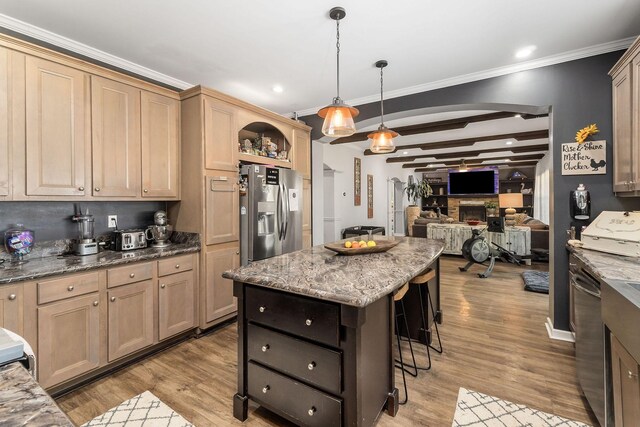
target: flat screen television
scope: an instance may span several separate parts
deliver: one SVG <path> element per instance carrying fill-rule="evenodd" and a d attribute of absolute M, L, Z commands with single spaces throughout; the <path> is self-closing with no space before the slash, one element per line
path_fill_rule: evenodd
<path fill-rule="evenodd" d="M 460 195 L 461 196 L 498 194 L 499 190 L 499 177 L 497 167 L 488 167 L 464 171 L 453 169 L 449 170 L 448 177 L 448 194 L 452 196 Z"/>

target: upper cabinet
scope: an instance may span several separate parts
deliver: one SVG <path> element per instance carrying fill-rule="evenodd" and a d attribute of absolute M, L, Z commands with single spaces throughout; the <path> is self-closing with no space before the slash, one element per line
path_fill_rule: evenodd
<path fill-rule="evenodd" d="M 26 196 L 77 196 L 85 194 L 87 171 L 87 156 L 90 152 L 90 144 L 87 102 L 87 89 L 88 75 L 81 71 L 56 63 L 33 57 L 26 57 Z"/>
<path fill-rule="evenodd" d="M 92 193 L 94 197 L 137 197 L 140 191 L 140 90 L 124 84 L 98 77 L 91 76 L 91 111 L 92 147 Z"/>
<path fill-rule="evenodd" d="M 637 196 L 640 189 L 638 182 L 640 177 L 640 39 L 639 37 L 610 71 L 612 79 L 613 135 L 613 189 L 616 194 L 622 196 Z"/>
<path fill-rule="evenodd" d="M 143 91 L 141 99 L 142 105 L 141 125 L 142 129 L 142 198 L 179 198 L 179 187 L 180 179 L 179 175 L 180 121 L 180 105 L 178 100 L 169 98 L 161 95 Z"/>
<path fill-rule="evenodd" d="M 209 97 L 204 97 L 204 133 L 205 155 L 205 169 L 237 171 L 237 145 L 235 142 L 237 138 L 238 132 L 236 128 L 236 110 L 234 106 L 225 102 L 213 99 Z"/>
<path fill-rule="evenodd" d="M 0 200 L 10 195 L 10 181 L 9 158 L 11 153 L 9 149 L 9 142 L 10 138 L 9 134 L 11 125 L 10 121 L 9 106 L 10 99 L 9 70 L 9 50 L 0 47 Z"/>
<path fill-rule="evenodd" d="M 298 129 L 294 129 L 294 148 L 293 157 L 294 169 L 301 174 L 304 179 L 311 179 L 311 154 L 310 135 L 308 131 Z"/>

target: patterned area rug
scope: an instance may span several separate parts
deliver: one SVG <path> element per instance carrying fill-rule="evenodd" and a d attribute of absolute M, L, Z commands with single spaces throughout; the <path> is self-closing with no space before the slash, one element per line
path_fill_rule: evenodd
<path fill-rule="evenodd" d="M 193 427 L 193 425 L 187 421 L 149 391 L 146 391 L 141 394 L 134 397 L 111 409 L 105 413 L 82 425 L 81 427 L 89 426 L 116 427 Z"/>
<path fill-rule="evenodd" d="M 579 427 L 589 427 L 588 425 L 536 410 L 523 405 L 519 405 L 484 394 L 460 388 L 452 427 Z"/>

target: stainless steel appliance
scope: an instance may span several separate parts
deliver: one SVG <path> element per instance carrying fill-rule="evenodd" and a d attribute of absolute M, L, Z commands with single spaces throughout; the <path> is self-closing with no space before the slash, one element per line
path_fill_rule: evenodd
<path fill-rule="evenodd" d="M 157 211 L 154 215 L 154 225 L 148 227 L 145 232 L 145 235 L 148 240 L 153 240 L 152 246 L 158 248 L 164 248 L 169 246 L 172 244 L 169 240 L 173 230 L 172 226 L 168 222 L 166 212 L 162 211 Z"/>
<path fill-rule="evenodd" d="M 247 263 L 298 250 L 302 248 L 302 210 L 303 206 L 302 193 L 302 177 L 292 170 L 260 165 L 243 165 L 240 172 L 240 214 L 241 264 L 246 265 Z"/>
<path fill-rule="evenodd" d="M 94 236 L 94 219 L 87 208 L 84 214 L 80 213 L 73 216 L 72 220 L 78 223 L 78 236 L 73 243 L 73 252 L 77 255 L 81 255 L 81 256 L 94 254 L 98 254 L 98 244 Z"/>
<path fill-rule="evenodd" d="M 601 316 L 601 289 L 600 282 L 587 271 L 583 263 L 571 255 L 570 260 L 570 284 L 572 288 L 575 332 L 575 347 L 577 375 L 581 388 L 600 424 L 605 427 L 605 361 L 604 328 Z"/>
<path fill-rule="evenodd" d="M 117 230 L 112 232 L 111 239 L 111 249 L 117 251 L 122 251 L 138 249 L 147 247 L 147 241 L 145 231 L 138 229 L 131 229 L 127 230 Z"/>

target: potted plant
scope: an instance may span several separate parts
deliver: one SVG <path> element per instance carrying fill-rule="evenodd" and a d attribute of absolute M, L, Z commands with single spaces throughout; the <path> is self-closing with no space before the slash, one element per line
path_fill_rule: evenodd
<path fill-rule="evenodd" d="M 486 203 L 485 201 L 486 214 L 487 218 L 489 216 L 497 216 L 499 215 L 498 204 L 496 201 L 487 201 Z"/>
<path fill-rule="evenodd" d="M 419 217 L 421 209 L 422 208 L 416 204 L 418 199 L 426 199 L 433 194 L 433 190 L 425 178 L 418 181 L 413 180 L 410 176 L 409 182 L 404 189 L 404 191 L 407 195 L 409 203 L 412 203 L 406 208 L 407 224 L 410 237 L 413 235 L 413 226 L 415 219 Z"/>

